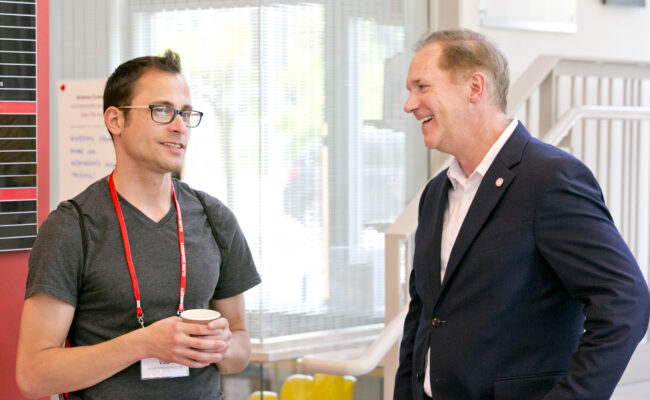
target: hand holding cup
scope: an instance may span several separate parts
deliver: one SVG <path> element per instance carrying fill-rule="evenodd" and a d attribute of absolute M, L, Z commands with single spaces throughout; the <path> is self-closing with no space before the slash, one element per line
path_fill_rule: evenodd
<path fill-rule="evenodd" d="M 228 342 L 232 336 L 229 330 L 227 321 L 224 320 L 224 322 L 211 327 L 208 325 L 213 321 L 218 319 L 222 316 L 218 311 L 210 309 L 192 309 L 181 312 L 180 317 L 182 322 L 203 325 L 213 330 L 213 334 L 203 335 L 192 335 L 193 337 L 205 340 L 218 341 L 213 343 L 219 343 L 216 348 L 208 348 L 202 347 L 200 351 L 212 353 L 224 353 L 229 349 Z"/>

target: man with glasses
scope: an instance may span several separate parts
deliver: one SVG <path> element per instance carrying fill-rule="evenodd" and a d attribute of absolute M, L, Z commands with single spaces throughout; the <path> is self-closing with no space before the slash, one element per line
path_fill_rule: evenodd
<path fill-rule="evenodd" d="M 71 201 L 62 202 L 42 225 L 31 253 L 17 357 L 17 382 L 24 395 L 34 397 L 70 392 L 70 398 L 134 398 L 177 399 L 222 398 L 219 375 L 239 372 L 247 365 L 250 353 L 250 340 L 246 329 L 243 292 L 260 283 L 248 246 L 233 214 L 220 201 L 173 178 L 172 174 L 182 167 L 191 129 L 199 125 L 203 113 L 192 109 L 189 87 L 180 73 L 180 58 L 168 50 L 162 57 L 140 57 L 121 64 L 107 81 L 104 94 L 104 120 L 113 140 L 116 153 L 116 167 L 110 175 L 94 183 Z M 223 316 L 205 325 L 182 322 L 177 316 L 183 309 L 217 309 Z M 61 347 L 67 339 L 69 347 Z"/>

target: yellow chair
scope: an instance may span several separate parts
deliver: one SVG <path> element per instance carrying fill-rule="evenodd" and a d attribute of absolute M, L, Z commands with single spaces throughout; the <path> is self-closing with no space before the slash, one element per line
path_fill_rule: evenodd
<path fill-rule="evenodd" d="M 300 374 L 295 374 L 288 377 L 283 383 L 280 395 L 280 400 L 311 400 L 312 396 L 314 378 L 308 375 Z"/>
<path fill-rule="evenodd" d="M 267 391 L 259 392 L 261 391 L 256 391 L 251 394 L 248 398 L 248 400 L 278 400 L 278 396 L 277 393 L 271 391 Z"/>
<path fill-rule="evenodd" d="M 314 374 L 314 380 L 312 396 L 312 400 L 353 400 L 354 392 L 354 386 L 356 382 L 356 378 L 349 376 L 338 376 L 323 374 Z"/>
<path fill-rule="evenodd" d="M 354 396 L 354 389 L 356 381 L 356 378 L 353 376 L 344 376 L 343 379 L 343 399 L 352 400 L 353 400 Z"/>

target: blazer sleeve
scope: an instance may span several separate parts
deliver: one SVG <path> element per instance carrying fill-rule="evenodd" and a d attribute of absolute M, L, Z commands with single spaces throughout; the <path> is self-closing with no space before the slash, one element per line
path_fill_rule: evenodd
<path fill-rule="evenodd" d="M 577 160 L 569 157 L 558 159 L 544 170 L 545 177 L 536 197 L 535 235 L 539 251 L 573 297 L 584 304 L 584 332 L 581 337 L 577 351 L 570 357 L 566 376 L 557 383 L 544 399 L 609 399 L 639 341 L 647 329 L 650 310 L 650 294 L 643 276 L 634 258 L 615 226 L 604 202 L 600 187 L 587 167 Z"/>

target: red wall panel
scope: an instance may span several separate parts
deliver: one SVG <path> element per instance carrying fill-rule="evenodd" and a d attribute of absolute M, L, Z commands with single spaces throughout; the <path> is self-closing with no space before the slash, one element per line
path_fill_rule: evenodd
<path fill-rule="evenodd" d="M 50 172 L 49 141 L 49 0 L 37 0 L 36 5 L 36 102 L 11 103 L 7 102 L 0 103 L 0 113 L 36 113 L 37 129 L 36 151 L 37 155 L 37 184 L 35 188 L 13 188 L 0 195 L 0 200 L 36 199 L 37 208 L 37 219 L 39 226 L 49 213 L 49 194 L 50 190 L 49 177 Z M 23 399 L 15 382 L 15 361 L 20 319 L 22 309 L 29 251 L 0 252 L 0 299 L 2 303 L 2 323 L 0 329 L 0 399 Z"/>

